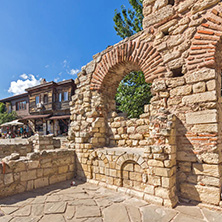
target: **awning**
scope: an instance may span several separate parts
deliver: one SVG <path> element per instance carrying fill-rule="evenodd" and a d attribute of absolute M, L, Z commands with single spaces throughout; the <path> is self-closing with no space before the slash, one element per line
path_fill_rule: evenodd
<path fill-rule="evenodd" d="M 59 116 L 53 116 L 49 118 L 50 120 L 63 119 L 69 119 L 70 117 L 70 115 L 63 115 Z"/>
<path fill-rule="evenodd" d="M 1 127 L 12 126 L 21 126 L 25 124 L 22 123 L 18 121 L 20 120 L 15 120 L 13 121 L 2 124 L 1 123 Z"/>
<path fill-rule="evenodd" d="M 46 114 L 44 115 L 29 115 L 22 118 L 22 120 L 26 120 L 37 119 L 46 118 L 50 116 L 52 114 Z"/>

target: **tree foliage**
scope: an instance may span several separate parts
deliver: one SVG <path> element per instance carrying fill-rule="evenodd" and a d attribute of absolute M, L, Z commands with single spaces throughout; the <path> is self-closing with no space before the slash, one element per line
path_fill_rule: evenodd
<path fill-rule="evenodd" d="M 124 78 L 120 83 L 120 84 L 117 90 L 116 99 L 117 105 L 117 109 L 123 112 L 127 112 L 128 118 L 138 118 L 144 111 L 144 105 L 149 103 L 150 100 L 152 96 L 150 90 L 150 84 L 145 83 L 145 79 L 143 73 L 141 72 L 131 72 L 131 73 L 124 77 Z"/>
<path fill-rule="evenodd" d="M 143 0 L 129 0 L 130 5 L 131 3 L 132 9 L 126 9 L 122 4 L 121 8 L 121 12 L 119 12 L 116 8 L 114 17 L 113 19 L 115 23 L 115 25 L 114 27 L 117 33 L 120 37 L 124 39 L 124 38 L 129 37 L 138 32 L 142 30 L 142 25 L 143 15 L 142 10 L 143 12 L 143 8 L 142 4 Z"/>
<path fill-rule="evenodd" d="M 4 103 L 0 102 L 0 113 L 4 113 L 6 109 L 6 107 Z"/>
<path fill-rule="evenodd" d="M 13 121 L 13 120 L 17 119 L 17 115 L 15 111 L 14 111 L 10 113 L 9 114 L 6 110 L 6 107 L 4 103 L 0 103 L 0 125 L 7 122 Z"/>
<path fill-rule="evenodd" d="M 138 118 L 144 111 L 144 105 L 149 103 L 152 96 L 150 90 L 151 85 L 146 83 L 143 73 L 141 72 L 132 72 L 125 76 L 123 80 L 121 81 L 119 86 L 117 90 L 116 99 L 117 108 L 119 111 L 126 112 L 129 118 Z M 125 6 L 121 6 L 121 12 L 118 12 L 118 10 L 115 10 L 115 15 L 113 19 L 115 23 L 114 27 L 118 35 L 123 39 L 132 35 L 142 30 L 142 26 L 143 14 L 142 15 L 143 8 L 142 4 L 143 0 L 128 0 L 132 7 L 132 9 L 126 9 Z"/>
<path fill-rule="evenodd" d="M 13 121 L 13 120 L 17 119 L 17 115 L 15 111 L 12 111 L 12 113 L 3 112 L 5 113 L 0 113 L 0 125 L 4 123 Z"/>

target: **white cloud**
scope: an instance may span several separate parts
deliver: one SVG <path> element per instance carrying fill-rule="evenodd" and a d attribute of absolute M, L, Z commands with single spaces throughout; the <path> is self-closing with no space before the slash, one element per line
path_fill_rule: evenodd
<path fill-rule="evenodd" d="M 60 78 L 58 78 L 60 77 L 56 78 L 55 77 L 54 82 L 58 82 Z"/>
<path fill-rule="evenodd" d="M 63 62 L 63 66 L 65 69 L 68 65 L 68 64 L 67 60 L 64 60 Z"/>
<path fill-rule="evenodd" d="M 8 90 L 9 93 L 13 93 L 15 95 L 19 94 L 24 93 L 27 88 L 35 86 L 40 84 L 41 79 L 36 79 L 36 77 L 35 76 L 31 74 L 27 75 L 28 74 L 22 74 L 20 77 L 24 80 L 19 79 L 16 81 L 12 81 L 10 85 L 10 88 Z"/>
<path fill-rule="evenodd" d="M 24 73 L 25 74 L 20 75 L 21 78 L 25 80 L 28 79 L 28 75 Z"/>
<path fill-rule="evenodd" d="M 78 69 L 71 69 L 69 73 L 71 75 L 75 75 L 79 72 L 81 71 Z"/>

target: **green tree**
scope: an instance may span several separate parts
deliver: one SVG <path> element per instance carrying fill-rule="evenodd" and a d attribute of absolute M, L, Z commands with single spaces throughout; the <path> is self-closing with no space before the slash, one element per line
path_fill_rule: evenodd
<path fill-rule="evenodd" d="M 151 85 L 146 83 L 143 73 L 140 71 L 138 72 L 132 72 L 125 76 L 123 80 L 121 81 L 119 86 L 117 90 L 116 99 L 117 108 L 119 111 L 126 112 L 129 118 L 138 118 L 144 111 L 144 105 L 149 103 L 152 96 L 150 90 Z M 119 36 L 124 39 L 124 38 L 129 37 L 134 34 L 142 30 L 142 26 L 143 14 L 142 15 L 143 8 L 142 4 L 143 0 L 128 0 L 132 7 L 132 9 L 126 9 L 125 6 L 121 6 L 121 12 L 115 9 L 115 15 L 113 19 L 115 24 L 114 28 Z"/>
<path fill-rule="evenodd" d="M 7 122 L 13 121 L 13 120 L 17 119 L 17 115 L 15 111 L 14 111 L 10 113 L 9 114 L 6 110 L 6 107 L 4 103 L 0 103 L 0 125 Z"/>
<path fill-rule="evenodd" d="M 0 113 L 4 113 L 6 109 L 6 107 L 4 103 L 0 102 Z"/>
<path fill-rule="evenodd" d="M 123 112 L 127 112 L 128 118 L 138 118 L 144 111 L 144 105 L 149 103 L 150 100 L 152 96 L 150 90 L 150 84 L 146 84 L 144 76 L 143 74 L 140 70 L 140 72 L 132 72 L 125 76 L 123 80 L 120 83 L 119 88 L 118 86 L 116 97 L 117 109 Z"/>
<path fill-rule="evenodd" d="M 8 112 L 0 113 L 0 125 L 4 123 L 12 121 L 16 119 L 17 119 L 17 115 L 15 111 L 12 111 L 12 113 L 6 113 Z"/>
<path fill-rule="evenodd" d="M 130 5 L 131 3 L 132 9 L 126 9 L 124 5 L 121 6 L 121 12 L 119 12 L 116 8 L 115 13 L 114 18 L 113 18 L 115 25 L 114 27 L 117 33 L 120 37 L 124 39 L 124 38 L 129 37 L 138 32 L 142 30 L 143 13 L 143 6 L 142 4 L 143 0 L 129 0 Z"/>

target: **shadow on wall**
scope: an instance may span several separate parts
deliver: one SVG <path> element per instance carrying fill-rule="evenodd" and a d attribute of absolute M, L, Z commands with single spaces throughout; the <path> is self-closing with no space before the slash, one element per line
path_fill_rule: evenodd
<path fill-rule="evenodd" d="M 217 135 L 213 134 L 202 134 L 188 133 L 186 128 L 181 121 L 177 119 L 177 179 L 177 188 L 178 196 L 181 202 L 196 204 L 201 202 L 215 205 L 219 205 L 220 199 L 221 188 L 220 187 L 220 172 L 219 165 L 210 161 L 210 155 L 218 155 L 215 153 L 211 153 L 207 150 L 204 151 L 204 146 L 206 147 L 207 136 L 208 137 L 212 136 L 213 137 Z M 195 147 L 196 144 L 197 150 Z"/>

